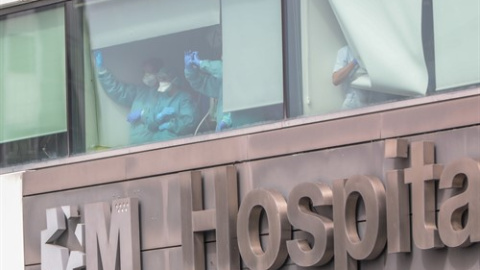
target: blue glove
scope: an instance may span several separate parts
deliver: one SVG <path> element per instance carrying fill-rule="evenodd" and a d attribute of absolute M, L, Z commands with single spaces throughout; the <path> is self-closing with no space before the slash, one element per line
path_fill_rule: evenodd
<path fill-rule="evenodd" d="M 96 50 L 95 52 L 94 50 L 95 63 L 97 67 L 97 68 L 101 68 L 105 67 L 103 65 L 104 60 L 103 59 L 103 55 L 101 51 L 100 50 Z"/>
<path fill-rule="evenodd" d="M 160 131 L 167 130 L 169 129 L 171 124 L 170 122 L 167 122 L 162 124 L 158 127 L 159 132 Z"/>
<path fill-rule="evenodd" d="M 216 126 L 216 130 L 214 131 L 218 132 L 223 130 L 228 127 L 228 124 L 223 121 L 219 121 L 221 122 Z"/>
<path fill-rule="evenodd" d="M 192 60 L 193 60 L 192 56 L 193 52 L 191 51 L 187 51 L 184 53 L 184 57 L 185 69 L 188 69 L 192 68 L 192 63 L 193 65 Z"/>
<path fill-rule="evenodd" d="M 165 121 L 171 116 L 175 113 L 175 109 L 172 107 L 165 107 L 161 112 L 157 114 L 156 119 L 157 122 L 161 122 Z"/>
<path fill-rule="evenodd" d="M 198 51 L 194 51 L 193 53 L 192 51 L 192 61 L 193 65 L 197 65 L 195 66 L 200 67 L 201 61 L 198 57 Z"/>
<path fill-rule="evenodd" d="M 127 117 L 127 121 L 130 123 L 133 123 L 137 121 L 141 118 L 143 111 L 144 110 L 137 110 L 130 112 Z"/>
<path fill-rule="evenodd" d="M 358 64 L 357 58 L 356 60 L 355 57 L 352 61 L 352 62 L 354 65 L 355 66 L 359 65 Z"/>

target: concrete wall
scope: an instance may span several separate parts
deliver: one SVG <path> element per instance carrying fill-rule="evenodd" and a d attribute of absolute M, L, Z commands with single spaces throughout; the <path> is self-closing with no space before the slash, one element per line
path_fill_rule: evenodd
<path fill-rule="evenodd" d="M 13 174 L 0 175 L 0 270 L 17 269 L 22 269 L 24 264 L 23 239 L 23 212 L 22 189 L 22 180 L 23 172 L 11 173 Z"/>
<path fill-rule="evenodd" d="M 385 139 L 402 138 L 409 142 L 432 141 L 436 147 L 436 163 L 445 165 L 465 156 L 480 162 L 480 95 L 447 101 L 371 113 L 348 118 L 308 124 L 287 128 L 179 146 L 147 152 L 107 158 L 27 172 L 24 180 L 25 258 L 26 270 L 40 269 L 40 232 L 46 228 L 45 209 L 68 205 L 79 205 L 81 214 L 86 203 L 103 201 L 108 202 L 118 198 L 134 197 L 140 200 L 140 221 L 142 260 L 142 269 L 182 269 L 182 260 L 180 180 L 184 171 L 201 170 L 204 181 L 204 207 L 210 209 L 214 207 L 214 181 L 216 173 L 227 165 L 234 165 L 238 173 L 239 201 L 250 191 L 259 188 L 269 188 L 277 190 L 286 198 L 294 186 L 303 182 L 323 182 L 330 186 L 334 180 L 359 174 L 376 176 L 385 184 L 385 173 L 389 170 L 409 167 L 409 159 L 385 159 Z M 359 263 L 361 269 L 385 269 L 389 270 L 412 269 L 441 269 L 471 270 L 480 268 L 480 244 L 476 243 L 466 248 L 445 248 L 430 250 L 419 250 L 414 244 L 410 253 L 388 254 L 385 250 L 379 257 Z M 206 233 L 208 269 L 216 269 L 215 235 L 211 233 Z M 450 196 L 452 192 L 439 192 L 437 199 L 437 207 Z M 281 269 L 302 269 L 288 260 Z M 312 269 L 334 269 L 334 260 L 327 265 Z M 269 237 L 265 226 L 262 231 L 262 238 Z M 358 221 L 361 229 L 363 220 L 360 213 Z M 301 233 L 296 229 L 294 235 Z"/>

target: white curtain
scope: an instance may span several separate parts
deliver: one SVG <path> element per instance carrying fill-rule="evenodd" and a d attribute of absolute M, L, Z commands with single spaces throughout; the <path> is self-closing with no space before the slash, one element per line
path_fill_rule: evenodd
<path fill-rule="evenodd" d="M 283 74 L 281 1 L 277 0 L 222 0 L 222 19 L 224 75 L 224 110 L 233 111 L 283 103 Z"/>
<path fill-rule="evenodd" d="M 220 20 L 220 7 L 219 0 L 110 0 L 106 1 L 100 0 L 86 3 L 85 12 L 87 18 L 91 40 L 91 49 L 97 49 L 160 36 L 218 24 Z"/>
<path fill-rule="evenodd" d="M 0 21 L 0 53 L 1 57 L 0 68 L 0 143 L 63 132 L 67 131 L 66 92 L 64 8 L 56 8 L 40 12 L 32 11 L 27 12 L 20 16 L 14 15 Z"/>
<path fill-rule="evenodd" d="M 356 82 L 358 87 L 387 93 L 410 96 L 425 95 L 428 82 L 428 76 L 423 53 L 421 25 L 422 0 L 387 1 L 383 0 L 329 0 L 347 41 L 357 58 L 368 74 L 363 76 Z"/>
<path fill-rule="evenodd" d="M 433 1 L 434 15 L 435 43 L 435 58 L 436 82 L 437 90 L 442 90 L 471 84 L 480 83 L 480 0 L 443 0 L 441 1 Z"/>

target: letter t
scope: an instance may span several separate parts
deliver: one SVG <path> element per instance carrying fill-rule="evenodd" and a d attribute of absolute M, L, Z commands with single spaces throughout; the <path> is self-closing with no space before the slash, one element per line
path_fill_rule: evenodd
<path fill-rule="evenodd" d="M 411 143 L 411 168 L 405 170 L 405 183 L 411 184 L 412 225 L 413 239 L 416 246 L 421 249 L 427 249 L 443 247 L 436 224 L 436 211 L 435 198 L 436 192 L 435 183 L 440 177 L 443 170 L 443 165 L 434 164 L 435 154 L 434 142 L 423 142 L 415 142 Z"/>

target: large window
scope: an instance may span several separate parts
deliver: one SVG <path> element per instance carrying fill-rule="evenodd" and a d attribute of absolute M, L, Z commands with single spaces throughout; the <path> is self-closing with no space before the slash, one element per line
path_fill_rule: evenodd
<path fill-rule="evenodd" d="M 87 106 L 86 111 L 96 111 L 87 118 L 88 146 L 108 148 L 166 140 L 207 133 L 218 132 L 283 118 L 283 81 L 282 56 L 281 2 L 273 0 L 236 1 L 232 0 L 170 0 L 122 1 L 89 1 L 78 9 L 84 14 L 86 47 L 84 53 L 88 57 L 86 77 Z"/>
<path fill-rule="evenodd" d="M 376 0 L 141 0 L 45 0 L 26 3 L 16 2 L 0 6 L 0 167 L 41 160 L 216 133 L 278 121 L 288 117 L 299 117 L 349 111 L 341 116 L 365 112 L 364 107 L 432 95 L 480 85 L 480 4 L 479 0 L 445 1 L 419 0 L 386 1 Z"/>
<path fill-rule="evenodd" d="M 298 82 L 290 86 L 291 102 L 291 116 L 321 114 L 343 110 L 350 110 L 372 105 L 425 96 L 459 87 L 463 88 L 480 83 L 480 21 L 479 17 L 480 3 L 476 0 L 468 0 L 463 2 L 420 0 L 392 1 L 368 0 L 361 1 L 339 0 L 320 1 L 314 0 L 288 2 L 289 7 L 287 17 L 291 32 L 289 36 L 289 55 L 297 57 L 290 67 L 290 81 Z"/>
<path fill-rule="evenodd" d="M 65 58 L 65 40 L 64 11 L 62 7 L 56 6 L 12 14 L 0 19 L 0 135 L 1 162 L 3 166 L 20 162 L 43 159 L 65 155 L 66 149 L 67 113 Z"/>

